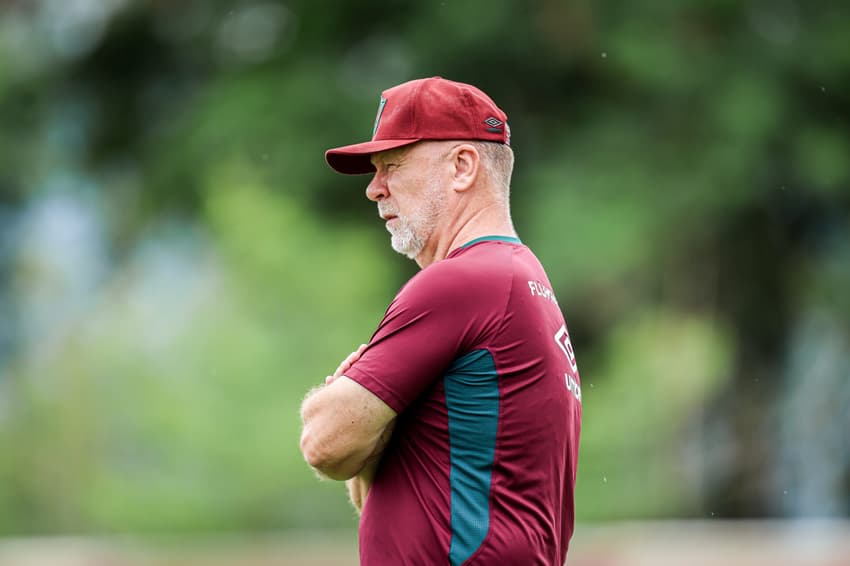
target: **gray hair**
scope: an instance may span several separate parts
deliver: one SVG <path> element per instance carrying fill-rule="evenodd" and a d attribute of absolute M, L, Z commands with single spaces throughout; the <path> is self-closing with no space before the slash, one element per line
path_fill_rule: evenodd
<path fill-rule="evenodd" d="M 481 158 L 481 163 L 488 177 L 497 188 L 501 189 L 502 196 L 506 199 L 509 197 L 511 180 L 514 163 L 514 154 L 510 146 L 496 142 L 477 141 L 472 143 L 478 151 Z"/>

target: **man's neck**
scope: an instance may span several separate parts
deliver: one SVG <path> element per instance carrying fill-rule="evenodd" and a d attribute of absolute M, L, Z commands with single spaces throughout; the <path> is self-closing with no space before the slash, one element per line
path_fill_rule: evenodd
<path fill-rule="evenodd" d="M 495 204 L 480 209 L 474 214 L 458 223 L 450 229 L 441 232 L 447 236 L 440 238 L 436 233 L 432 239 L 436 242 L 432 245 L 426 245 L 422 252 L 416 257 L 417 264 L 423 269 L 434 262 L 444 259 L 454 250 L 475 239 L 487 236 L 494 236 L 517 237 L 508 212 L 504 207 Z"/>

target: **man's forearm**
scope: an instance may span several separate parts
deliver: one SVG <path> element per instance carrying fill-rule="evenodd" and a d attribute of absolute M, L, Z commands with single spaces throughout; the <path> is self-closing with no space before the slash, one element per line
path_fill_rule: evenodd
<path fill-rule="evenodd" d="M 302 403 L 301 414 L 303 424 L 300 446 L 305 459 L 321 476 L 336 480 L 347 480 L 359 473 L 369 460 L 382 452 L 387 438 L 386 433 L 397 415 L 391 408 L 358 383 L 343 376 L 324 386 L 316 388 L 309 393 Z"/>
<path fill-rule="evenodd" d="M 361 512 L 373 480 L 380 460 L 376 458 L 368 463 L 356 476 L 346 481 L 346 484 L 351 502 L 359 514 Z"/>
<path fill-rule="evenodd" d="M 351 502 L 357 511 L 361 513 L 369 491 L 371 487 L 381 459 L 383 452 L 391 437 L 395 426 L 395 419 L 387 427 L 382 434 L 381 439 L 375 451 L 358 474 L 346 481 L 346 484 Z"/>

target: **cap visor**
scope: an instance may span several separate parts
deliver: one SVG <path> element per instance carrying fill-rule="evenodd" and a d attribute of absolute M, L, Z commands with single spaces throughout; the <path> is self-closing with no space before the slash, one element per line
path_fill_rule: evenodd
<path fill-rule="evenodd" d="M 370 159 L 372 154 L 409 145 L 421 141 L 418 139 L 394 139 L 373 141 L 350 145 L 326 150 L 325 158 L 329 166 L 336 171 L 343 174 L 351 175 L 366 174 L 375 172 L 375 168 L 372 164 Z"/>

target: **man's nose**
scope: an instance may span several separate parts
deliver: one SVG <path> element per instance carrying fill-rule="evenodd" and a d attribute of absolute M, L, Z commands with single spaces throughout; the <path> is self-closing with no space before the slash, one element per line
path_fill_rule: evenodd
<path fill-rule="evenodd" d="M 376 202 L 380 201 L 388 196 L 388 192 L 385 181 L 385 177 L 379 172 L 374 175 L 374 176 L 366 188 L 366 195 L 369 200 Z"/>

